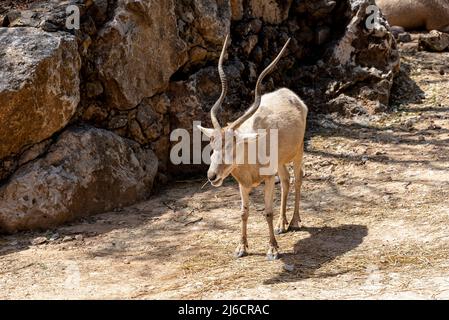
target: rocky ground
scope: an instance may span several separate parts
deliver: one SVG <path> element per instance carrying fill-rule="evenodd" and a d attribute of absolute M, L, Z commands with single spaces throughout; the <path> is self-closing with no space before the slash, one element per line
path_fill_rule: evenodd
<path fill-rule="evenodd" d="M 265 260 L 268 236 L 265 220 L 261 215 L 263 208 L 261 187 L 253 192 L 249 228 L 250 256 L 237 260 L 231 256 L 239 238 L 239 199 L 237 184 L 231 180 L 219 189 L 201 188 L 205 180 L 179 181 L 162 190 L 150 200 L 120 211 L 95 216 L 53 230 L 0 237 L 0 298 L 65 298 L 69 299 L 88 298 L 259 298 L 266 299 L 339 298 L 449 298 L 449 131 L 449 53 L 432 53 L 416 51 L 416 41 L 402 46 L 402 66 L 393 91 L 392 112 L 367 118 L 343 119 L 337 116 L 317 117 L 310 120 L 305 158 L 305 177 L 301 203 L 303 227 L 300 231 L 277 236 L 283 256 L 273 263 Z M 277 210 L 280 204 L 278 187 L 275 205 Z M 291 194 L 289 214 L 294 199 Z"/>

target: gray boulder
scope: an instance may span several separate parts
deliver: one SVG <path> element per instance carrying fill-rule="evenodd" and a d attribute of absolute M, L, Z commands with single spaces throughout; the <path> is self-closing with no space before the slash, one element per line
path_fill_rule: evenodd
<path fill-rule="evenodd" d="M 152 151 L 143 149 L 135 142 L 122 138 L 111 132 L 101 129 L 86 127 L 75 127 L 65 131 L 51 147 L 45 156 L 21 167 L 0 190 L 0 231 L 13 232 L 20 230 L 51 227 L 75 218 L 108 211 L 133 204 L 148 197 L 152 188 L 158 165 L 158 160 Z"/>
<path fill-rule="evenodd" d="M 79 72 L 81 63 L 75 38 L 67 33 L 50 33 L 34 28 L 0 28 L 0 159 L 10 155 L 19 153 L 23 148 L 43 141 L 65 127 L 75 112 L 80 99 L 80 85 Z"/>

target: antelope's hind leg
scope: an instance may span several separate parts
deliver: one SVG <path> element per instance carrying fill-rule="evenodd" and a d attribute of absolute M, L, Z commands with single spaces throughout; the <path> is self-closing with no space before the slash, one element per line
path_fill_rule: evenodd
<path fill-rule="evenodd" d="M 288 222 L 286 214 L 287 200 L 289 191 L 290 183 L 290 175 L 285 165 L 281 165 L 278 169 L 279 176 L 281 185 L 281 205 L 279 218 L 275 230 L 275 234 L 281 234 L 287 232 Z"/>
<path fill-rule="evenodd" d="M 279 258 L 278 247 L 274 232 L 273 219 L 273 195 L 275 184 L 275 179 L 273 175 L 265 180 L 264 200 L 265 202 L 265 215 L 269 230 L 269 238 L 270 236 L 269 245 L 269 249 L 267 253 L 267 260 L 275 260 Z"/>
<path fill-rule="evenodd" d="M 301 151 L 294 161 L 293 164 L 295 179 L 295 197 L 294 212 L 288 228 L 289 231 L 300 230 L 300 225 L 301 219 L 299 213 L 299 206 L 300 202 L 301 190 L 303 175 L 302 165 L 303 155 L 303 147 L 301 147 Z"/>

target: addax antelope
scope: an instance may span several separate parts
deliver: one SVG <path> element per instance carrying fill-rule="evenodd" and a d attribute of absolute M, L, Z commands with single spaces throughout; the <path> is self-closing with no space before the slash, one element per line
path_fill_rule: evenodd
<path fill-rule="evenodd" d="M 241 195 L 241 238 L 240 243 L 236 250 L 236 257 L 242 257 L 246 255 L 248 246 L 247 237 L 247 222 L 249 214 L 249 199 L 250 191 L 255 187 L 264 182 L 265 217 L 269 228 L 269 246 L 267 257 L 270 261 L 278 258 L 278 246 L 275 236 L 275 231 L 273 224 L 273 194 L 275 186 L 275 175 L 278 174 L 281 182 L 281 201 L 280 216 L 275 229 L 278 234 L 291 230 L 298 229 L 301 221 L 299 211 L 300 192 L 303 174 L 302 165 L 306 120 L 308 109 L 302 100 L 291 90 L 283 88 L 271 93 L 261 95 L 261 84 L 264 78 L 272 71 L 283 55 L 289 43 L 290 38 L 273 62 L 260 74 L 255 87 L 255 100 L 251 107 L 239 118 L 225 127 L 221 127 L 216 115 L 217 111 L 221 106 L 226 95 L 228 86 L 226 76 L 223 69 L 223 62 L 229 39 L 229 35 L 225 41 L 219 61 L 218 68 L 223 90 L 218 100 L 211 109 L 211 118 L 214 129 L 198 127 L 204 134 L 210 138 L 210 144 L 212 149 L 211 162 L 207 175 L 211 184 L 216 187 L 220 187 L 227 176 L 231 175 L 238 181 Z M 249 161 L 251 150 L 255 150 L 250 145 L 261 139 L 266 140 L 267 145 L 275 146 L 276 159 L 270 155 L 270 163 L 260 161 L 259 157 L 254 161 Z M 293 163 L 295 179 L 295 200 L 293 218 L 288 222 L 286 214 L 287 197 L 290 185 L 290 174 L 286 167 L 288 163 Z M 277 164 L 273 171 L 264 172 L 273 162 Z M 274 139 L 270 132 L 277 132 L 277 144 Z M 224 161 L 230 155 L 230 161 Z M 269 147 L 270 153 L 273 148 Z"/>

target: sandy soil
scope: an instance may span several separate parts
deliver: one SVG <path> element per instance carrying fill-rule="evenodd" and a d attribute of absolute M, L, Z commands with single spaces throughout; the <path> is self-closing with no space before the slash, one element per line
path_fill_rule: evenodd
<path fill-rule="evenodd" d="M 280 260 L 271 262 L 265 260 L 268 238 L 267 226 L 263 217 L 262 187 L 254 191 L 249 226 L 250 256 L 236 260 L 232 255 L 239 239 L 239 197 L 237 184 L 230 179 L 219 189 L 201 188 L 204 181 L 179 182 L 168 187 L 148 201 L 120 211 L 99 215 L 45 232 L 0 236 L 0 298 L 62 298 L 66 299 L 93 298 L 231 298 L 293 299 L 312 298 L 330 299 L 371 298 L 449 298 L 449 79 L 449 53 L 439 54 L 415 51 L 411 44 L 403 48 L 403 63 L 392 101 L 393 113 L 367 118 L 342 119 L 334 116 L 319 117 L 310 121 L 305 159 L 305 176 L 301 204 L 303 228 L 299 231 L 278 236 L 282 255 Z M 279 186 L 277 186 L 276 213 L 279 208 Z M 289 206 L 291 215 L 293 197 L 291 193 Z"/>

